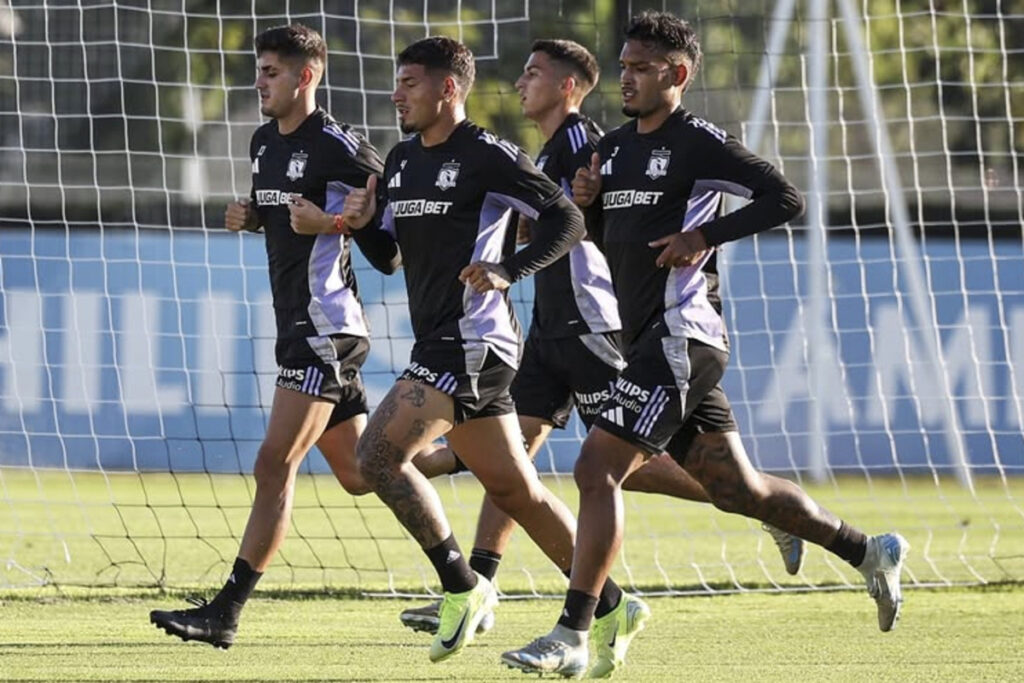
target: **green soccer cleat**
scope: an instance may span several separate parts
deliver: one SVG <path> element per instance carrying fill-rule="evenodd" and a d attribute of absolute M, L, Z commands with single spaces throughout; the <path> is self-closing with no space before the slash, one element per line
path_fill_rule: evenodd
<path fill-rule="evenodd" d="M 460 593 L 445 593 L 439 611 L 439 627 L 430 648 L 429 656 L 432 662 L 443 661 L 457 654 L 473 640 L 481 620 L 495 609 L 498 602 L 497 593 L 489 580 L 477 573 L 478 583 L 473 589 Z"/>
<path fill-rule="evenodd" d="M 597 660 L 588 675 L 592 678 L 608 678 L 625 664 L 625 656 L 631 641 L 644 627 L 651 614 L 650 608 L 639 598 L 623 593 L 622 599 L 613 611 L 595 620 L 591 628 L 591 639 L 596 645 Z"/>
<path fill-rule="evenodd" d="M 405 609 L 400 614 L 400 620 L 402 624 L 413 631 L 433 634 L 437 632 L 440 621 L 439 610 L 442 601 L 438 600 L 423 606 Z M 490 631 L 495 625 L 494 611 L 486 613 L 477 626 L 476 631 L 478 635 Z"/>

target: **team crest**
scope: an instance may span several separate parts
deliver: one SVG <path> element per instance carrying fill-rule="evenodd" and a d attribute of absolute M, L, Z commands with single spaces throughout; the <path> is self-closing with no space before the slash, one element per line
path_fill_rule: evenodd
<path fill-rule="evenodd" d="M 648 161 L 646 175 L 653 180 L 663 177 L 667 174 L 667 168 L 669 164 L 671 151 L 663 148 L 658 150 L 653 150 Z"/>
<path fill-rule="evenodd" d="M 303 177 L 307 163 L 308 155 L 304 153 L 294 153 L 289 160 L 286 176 L 293 182 Z"/>
<path fill-rule="evenodd" d="M 451 188 L 455 186 L 461 165 L 457 162 L 449 162 L 443 164 L 440 169 L 435 185 L 443 191 Z"/>

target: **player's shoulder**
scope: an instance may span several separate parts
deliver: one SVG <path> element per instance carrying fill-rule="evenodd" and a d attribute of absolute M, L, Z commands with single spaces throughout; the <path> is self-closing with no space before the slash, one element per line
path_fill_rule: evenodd
<path fill-rule="evenodd" d="M 269 137 L 277 132 L 277 120 L 271 119 L 256 128 L 251 137 L 251 144 L 253 145 L 265 142 Z"/>
<path fill-rule="evenodd" d="M 471 122 L 467 122 L 459 131 L 461 141 L 467 151 L 472 150 L 476 154 L 481 154 L 486 158 L 500 162 L 505 160 L 515 163 L 523 153 L 520 147 L 513 142 L 505 139 L 490 131 Z"/>
<path fill-rule="evenodd" d="M 364 136 L 348 124 L 337 121 L 327 111 L 319 110 L 313 115 L 317 117 L 315 125 L 319 130 L 318 134 L 325 145 L 336 148 L 351 156 L 358 156 L 359 150 L 362 145 L 368 144 Z"/>
<path fill-rule="evenodd" d="M 675 119 L 674 123 L 680 130 L 684 134 L 699 140 L 712 141 L 719 143 L 724 143 L 729 136 L 728 132 L 716 124 L 692 113 L 687 111 L 682 111 Z"/>
<path fill-rule="evenodd" d="M 597 124 L 587 117 L 580 114 L 573 113 L 569 115 L 550 141 L 550 147 L 567 152 L 571 155 L 575 155 L 583 151 L 594 148 L 603 135 L 603 132 Z"/>

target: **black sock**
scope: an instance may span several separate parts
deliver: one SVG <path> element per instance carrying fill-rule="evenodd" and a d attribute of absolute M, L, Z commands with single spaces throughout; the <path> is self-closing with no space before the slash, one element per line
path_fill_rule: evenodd
<path fill-rule="evenodd" d="M 453 535 L 450 536 L 435 547 L 425 550 L 426 555 L 436 570 L 444 591 L 452 593 L 460 593 L 470 590 L 476 586 L 477 578 L 464 557 Z"/>
<path fill-rule="evenodd" d="M 229 578 L 214 601 L 220 603 L 226 608 L 230 607 L 230 603 L 235 603 L 240 607 L 245 604 L 253 590 L 263 574 L 252 569 L 247 561 L 239 557 L 235 561 Z"/>
<path fill-rule="evenodd" d="M 834 540 L 826 546 L 826 549 L 842 558 L 856 568 L 864 561 L 867 544 L 867 536 L 855 528 L 848 526 L 845 521 L 841 521 L 841 525 Z"/>
<path fill-rule="evenodd" d="M 578 631 L 588 631 L 594 616 L 595 607 L 598 602 L 598 598 L 577 590 L 569 589 L 567 593 L 564 605 L 558 624 L 570 629 Z"/>
<path fill-rule="evenodd" d="M 485 549 L 477 548 L 473 548 L 469 562 L 469 567 L 489 580 L 493 580 L 499 566 L 502 555 Z"/>
<path fill-rule="evenodd" d="M 614 610 L 619 604 L 622 598 L 623 592 L 609 576 L 605 582 L 599 595 L 595 610 L 595 617 L 598 618 L 602 617 Z"/>

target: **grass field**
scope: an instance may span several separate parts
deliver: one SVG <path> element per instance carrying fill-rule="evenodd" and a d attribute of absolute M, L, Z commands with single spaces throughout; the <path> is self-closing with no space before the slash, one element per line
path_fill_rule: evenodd
<path fill-rule="evenodd" d="M 403 631 L 396 614 L 408 601 L 351 597 L 375 592 L 427 592 L 435 585 L 428 565 L 377 499 L 347 497 L 329 477 L 302 477 L 291 537 L 247 609 L 237 645 L 228 652 L 173 640 L 147 623 L 150 608 L 177 606 L 188 590 L 210 591 L 223 580 L 248 512 L 252 481 L 241 476 L 66 473 L 0 469 L 0 680 L 521 680 L 522 674 L 499 667 L 499 653 L 521 645 L 551 627 L 559 604 L 554 600 L 504 600 L 500 608 L 498 627 L 456 660 L 439 666 L 426 661 L 427 636 Z M 1021 634 L 1024 627 L 1024 522 L 1017 501 L 1024 489 L 1017 481 L 980 480 L 976 497 L 948 481 L 845 478 L 810 490 L 820 502 L 867 530 L 898 529 L 913 544 L 904 579 L 909 588 L 903 622 L 893 634 L 878 633 L 874 607 L 853 570 L 813 547 L 800 577 L 786 576 L 771 540 L 754 523 L 698 505 L 635 494 L 628 495 L 628 538 L 615 573 L 623 584 L 651 592 L 700 593 L 714 597 L 650 597 L 655 616 L 633 648 L 626 680 L 922 680 L 1024 680 Z M 521 534 L 504 557 L 498 585 L 507 593 L 562 593 L 564 581 Z M 462 477 L 436 482 L 457 533 L 468 547 L 481 491 L 472 478 Z M 574 507 L 572 480 L 552 477 L 547 482 Z"/>
<path fill-rule="evenodd" d="M 0 589 L 26 586 L 40 596 L 60 596 L 83 586 L 85 595 L 117 595 L 120 588 L 204 589 L 220 585 L 233 558 L 248 514 L 253 483 L 241 475 L 110 474 L 0 469 Z M 907 568 L 907 583 L 918 586 L 1024 581 L 1024 514 L 1016 501 L 1024 499 L 1024 481 L 979 478 L 975 497 L 952 481 L 847 478 L 808 488 L 818 501 L 868 533 L 898 529 L 913 545 Z M 624 585 L 651 592 L 698 592 L 782 587 L 808 589 L 824 586 L 860 586 L 859 574 L 821 549 L 811 549 L 800 577 L 787 576 L 770 539 L 753 521 L 721 513 L 707 506 L 642 494 L 627 494 L 627 538 L 616 574 Z M 426 592 L 436 587 L 432 570 L 391 514 L 374 496 L 351 498 L 328 476 L 302 476 L 298 486 L 291 536 L 260 585 L 265 589 L 317 592 L 326 588 L 356 596 L 367 593 Z M 503 559 L 499 585 L 505 593 L 562 593 L 565 580 L 520 532 Z M 464 548 L 470 547 L 481 491 L 474 478 L 463 476 L 436 480 L 454 529 Z M 547 477 L 548 484 L 575 510 L 577 493 L 570 477 Z"/>
<path fill-rule="evenodd" d="M 551 626 L 559 605 L 553 600 L 509 600 L 499 606 L 497 627 L 449 662 L 433 666 L 427 659 L 428 636 L 404 631 L 395 616 L 405 603 L 394 600 L 313 599 L 307 600 L 253 599 L 247 608 L 236 645 L 228 652 L 172 639 L 148 624 L 147 610 L 175 601 L 155 597 L 129 600 L 6 600 L 0 603 L 0 679 L 13 681 L 108 680 L 282 681 L 536 680 L 500 666 L 499 653 L 522 645 Z M 627 667 L 616 679 L 640 681 L 928 681 L 1012 681 L 1024 678 L 1021 636 L 1024 631 L 1024 590 L 954 589 L 910 591 L 899 628 L 885 635 L 877 630 L 873 602 L 862 592 L 767 595 L 755 594 L 693 598 L 655 598 L 650 601 L 654 614 L 647 629 L 634 641 Z"/>

